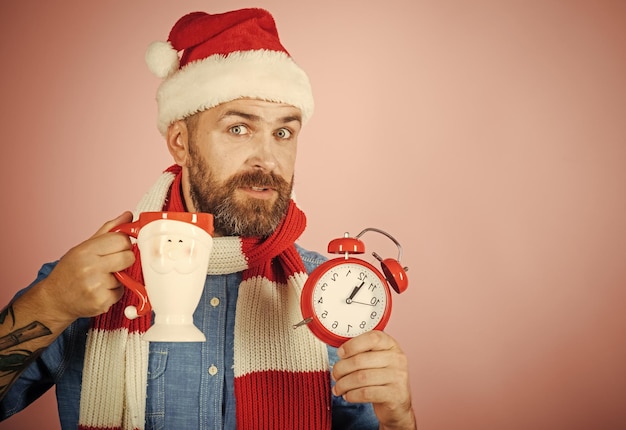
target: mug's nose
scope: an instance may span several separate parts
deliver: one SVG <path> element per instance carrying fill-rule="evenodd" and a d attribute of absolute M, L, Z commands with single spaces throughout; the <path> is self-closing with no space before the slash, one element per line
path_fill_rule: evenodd
<path fill-rule="evenodd" d="M 173 260 L 177 260 L 183 256 L 184 250 L 186 246 L 184 239 L 177 239 L 171 238 L 167 240 L 166 249 L 166 255 L 169 259 Z"/>

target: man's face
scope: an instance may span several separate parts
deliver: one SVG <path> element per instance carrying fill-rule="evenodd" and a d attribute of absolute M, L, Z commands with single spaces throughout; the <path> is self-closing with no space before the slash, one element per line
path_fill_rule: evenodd
<path fill-rule="evenodd" d="M 189 195 L 195 211 L 213 213 L 216 235 L 266 236 L 272 233 L 286 212 L 291 195 L 297 146 L 297 139 L 301 126 L 300 111 L 293 106 L 248 99 L 242 99 L 226 103 L 198 114 L 194 120 L 187 122 L 192 126 L 189 137 Z"/>

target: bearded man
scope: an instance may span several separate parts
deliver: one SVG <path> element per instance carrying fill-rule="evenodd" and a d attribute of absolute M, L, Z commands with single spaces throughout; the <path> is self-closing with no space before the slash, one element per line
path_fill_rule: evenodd
<path fill-rule="evenodd" d="M 0 319 L 0 333 L 6 341 L 2 344 L 2 418 L 22 409 L 55 384 L 63 429 L 348 429 L 416 429 L 411 401 L 406 357 L 393 337 L 376 330 L 356 337 L 335 350 L 322 343 L 307 330 L 291 328 L 300 319 L 299 296 L 308 272 L 323 262 L 323 257 L 294 244 L 306 226 L 305 216 L 291 197 L 299 133 L 313 111 L 313 100 L 308 78 L 281 45 L 272 16 L 262 9 L 244 9 L 220 14 L 190 13 L 176 22 L 167 41 L 151 45 L 146 58 L 150 69 L 164 80 L 158 90 L 158 125 L 175 164 L 164 171 L 139 203 L 135 214 L 148 211 L 207 212 L 214 216 L 214 244 L 202 296 L 193 323 L 203 331 L 207 342 L 143 342 L 140 335 L 151 325 L 151 314 L 129 321 L 122 311 L 136 299 L 119 284 L 113 273 L 124 270 L 135 279 L 142 278 L 137 249 L 125 234 L 109 232 L 117 225 L 133 220 L 129 211 L 104 224 L 95 235 L 68 251 L 58 262 L 44 265 L 36 281 L 5 308 Z"/>

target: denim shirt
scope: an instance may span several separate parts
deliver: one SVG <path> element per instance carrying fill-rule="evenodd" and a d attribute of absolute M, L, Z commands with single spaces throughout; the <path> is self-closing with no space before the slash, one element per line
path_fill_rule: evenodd
<path fill-rule="evenodd" d="M 194 315 L 194 322 L 207 338 L 207 342 L 151 342 L 149 348 L 148 379 L 146 409 L 146 429 L 236 429 L 233 358 L 234 354 L 234 333 L 235 313 L 241 272 L 228 275 L 207 276 L 202 297 Z M 63 429 L 76 429 L 78 421 L 82 372 L 89 318 L 77 320 L 60 335 L 43 353 L 36 362 L 32 363 L 14 384 L 0 404 L 0 419 L 6 418 L 23 409 L 55 384 L 60 421 Z M 378 429 L 378 423 L 371 404 L 351 404 L 338 397 L 332 396 L 332 428 L 337 429 Z M 308 272 L 324 261 L 322 255 L 298 248 Z M 35 283 L 48 276 L 56 263 L 49 263 L 42 267 Z M 338 359 L 334 348 L 328 347 L 331 367 Z"/>

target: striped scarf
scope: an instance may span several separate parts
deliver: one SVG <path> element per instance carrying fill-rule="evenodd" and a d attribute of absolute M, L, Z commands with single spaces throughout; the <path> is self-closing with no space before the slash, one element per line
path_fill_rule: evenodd
<path fill-rule="evenodd" d="M 234 338 L 234 364 L 237 429 L 330 429 L 330 389 L 326 346 L 314 338 L 308 330 L 292 330 L 293 323 L 302 320 L 298 300 L 307 275 L 294 243 L 304 229 L 306 221 L 304 214 L 292 201 L 285 217 L 274 233 L 265 240 L 243 237 L 215 237 L 208 271 L 209 275 L 243 272 L 238 297 Z M 106 313 L 92 319 L 87 341 L 81 395 L 79 425 L 80 430 L 143 429 L 145 425 L 145 405 L 149 346 L 139 338 L 150 326 L 149 316 L 128 320 L 124 315 L 125 306 L 138 304 L 136 297 L 126 289 L 125 296 Z M 185 211 L 180 191 L 181 169 L 176 165 L 166 170 L 138 204 L 137 213 L 156 210 Z M 141 268 L 138 259 L 127 271 L 133 278 L 141 280 Z"/>

